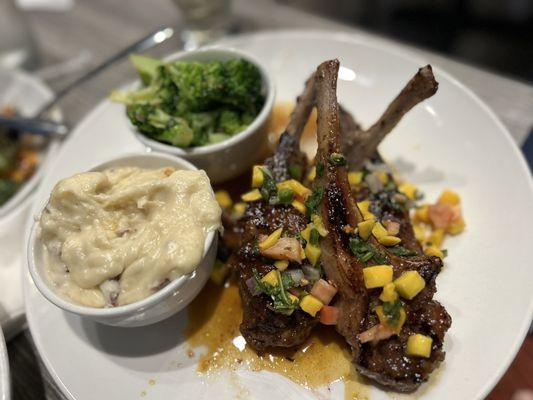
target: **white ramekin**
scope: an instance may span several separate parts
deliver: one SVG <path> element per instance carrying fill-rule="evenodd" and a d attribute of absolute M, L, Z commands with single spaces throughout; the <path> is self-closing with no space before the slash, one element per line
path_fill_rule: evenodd
<path fill-rule="evenodd" d="M 142 300 L 128 305 L 109 308 L 93 308 L 73 303 L 58 293 L 47 276 L 44 265 L 42 244 L 39 238 L 39 221 L 33 223 L 28 242 L 28 263 L 29 271 L 36 286 L 46 299 L 66 311 L 108 325 L 126 327 L 133 327 L 149 325 L 167 318 L 186 307 L 200 291 L 208 279 L 215 260 L 217 247 L 217 232 L 212 231 L 207 234 L 204 246 L 203 258 L 193 272 L 176 279 L 157 292 Z M 93 172 L 115 167 L 133 166 L 144 168 L 160 168 L 169 166 L 177 169 L 198 170 L 195 166 L 181 158 L 159 153 L 152 152 L 140 154 L 126 155 L 112 159 L 91 169 Z"/>
<path fill-rule="evenodd" d="M 224 61 L 237 58 L 243 58 L 258 67 L 262 77 L 265 102 L 260 112 L 251 124 L 243 131 L 219 143 L 184 149 L 156 141 L 143 134 L 131 124 L 131 128 L 136 137 L 149 148 L 162 152 L 182 157 L 200 168 L 205 170 L 213 184 L 228 180 L 243 173 L 263 154 L 267 144 L 267 125 L 275 100 L 275 86 L 266 69 L 252 56 L 244 52 L 229 48 L 208 47 L 194 51 L 181 52 L 167 58 L 166 61 L 209 61 L 220 60 Z"/>

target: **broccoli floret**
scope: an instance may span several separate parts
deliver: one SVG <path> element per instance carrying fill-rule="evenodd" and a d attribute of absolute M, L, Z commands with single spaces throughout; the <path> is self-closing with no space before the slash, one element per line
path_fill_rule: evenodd
<path fill-rule="evenodd" d="M 159 130 L 151 124 L 149 120 L 150 115 L 154 113 L 155 107 L 151 105 L 147 104 L 131 104 L 126 107 L 126 112 L 128 117 L 133 125 L 134 125 L 143 133 L 150 135 L 156 134 Z"/>
<path fill-rule="evenodd" d="M 167 65 L 167 70 L 175 85 L 178 87 L 180 99 L 180 107 L 184 110 L 195 112 L 206 111 L 211 109 L 224 97 L 226 80 L 224 64 L 221 62 L 202 63 L 198 62 L 178 62 Z"/>
<path fill-rule="evenodd" d="M 222 110 L 219 117 L 218 127 L 217 131 L 226 133 L 224 134 L 233 135 L 241 131 L 247 126 L 243 126 L 240 114 L 237 112 L 229 110 Z"/>
<path fill-rule="evenodd" d="M 130 92 L 117 91 L 112 94 L 111 99 L 127 105 L 127 114 L 132 123 L 143 133 L 157 140 L 173 144 L 180 147 L 197 146 L 220 141 L 245 129 L 253 120 L 264 103 L 264 99 L 261 93 L 262 80 L 258 68 L 243 59 L 237 60 L 205 62 L 190 62 L 180 61 L 172 63 L 158 63 L 155 59 L 138 58 L 136 64 L 141 63 L 140 71 L 143 76 L 144 88 Z"/>
<path fill-rule="evenodd" d="M 226 62 L 226 76 L 227 74 L 225 103 L 241 109 L 241 110 L 250 112 L 256 115 L 264 103 L 264 99 L 261 93 L 262 89 L 262 80 L 259 70 L 252 64 L 242 59 L 236 59 Z"/>
<path fill-rule="evenodd" d="M 156 136 L 155 137 L 158 141 L 165 142 L 169 143 L 175 146 L 182 147 L 189 147 L 194 139 L 194 134 L 192 130 L 184 119 L 180 118 L 174 118 L 175 123 L 176 124 L 168 128 Z"/>

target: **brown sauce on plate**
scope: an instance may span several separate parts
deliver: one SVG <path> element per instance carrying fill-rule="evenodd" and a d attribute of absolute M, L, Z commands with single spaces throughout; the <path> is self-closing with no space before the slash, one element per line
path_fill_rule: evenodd
<path fill-rule="evenodd" d="M 202 374 L 211 374 L 220 371 L 234 371 L 240 368 L 247 368 L 252 371 L 266 370 L 280 374 L 303 386 L 313 389 L 324 388 L 337 381 L 343 381 L 345 388 L 345 399 L 353 400 L 368 399 L 368 391 L 353 367 L 349 349 L 342 337 L 331 327 L 319 326 L 304 345 L 296 351 L 286 352 L 272 352 L 258 353 L 247 345 L 239 330 L 239 326 L 242 320 L 241 300 L 235 283 L 228 284 L 224 288 L 209 281 L 202 291 L 188 307 L 188 324 L 185 334 L 189 348 L 188 353 L 191 358 L 199 354 L 198 372 Z M 268 126 L 270 149 L 276 148 L 278 138 L 288 123 L 294 102 L 284 102 L 275 104 Z M 301 144 L 303 151 L 312 159 L 315 155 L 317 146 L 316 135 L 316 110 L 314 110 L 303 132 Z M 215 189 L 225 189 L 236 196 L 249 187 L 249 173 L 230 182 L 220 185 Z"/>

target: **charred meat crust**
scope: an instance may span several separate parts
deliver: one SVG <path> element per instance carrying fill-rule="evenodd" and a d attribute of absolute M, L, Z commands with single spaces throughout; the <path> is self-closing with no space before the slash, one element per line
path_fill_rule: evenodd
<path fill-rule="evenodd" d="M 274 267 L 253 250 L 253 246 L 259 234 L 267 235 L 279 228 L 289 234 L 295 235 L 304 229 L 307 223 L 306 217 L 293 207 L 284 205 L 272 205 L 263 200 L 249 204 L 243 217 L 235 223 L 228 222 L 225 245 L 233 251 L 229 261 L 237 276 L 243 307 L 243 320 L 240 327 L 241 334 L 251 346 L 260 351 L 270 348 L 293 348 L 305 342 L 318 320 L 297 308 L 290 316 L 278 313 L 269 308 L 271 299 L 264 295 L 253 296 L 246 283 L 252 276 L 253 268 L 263 276 Z M 285 132 L 281 135 L 279 144 L 273 156 L 267 159 L 265 163 L 272 173 L 275 180 L 279 182 L 291 178 L 288 170 L 290 166 L 296 166 L 305 172 L 307 165 L 307 158 L 300 150 L 299 143 L 302 131 L 308 119 L 314 104 L 315 94 L 314 74 L 307 82 L 303 93 L 298 99 L 289 124 Z"/>
<path fill-rule="evenodd" d="M 341 309 L 336 329 L 346 338 L 352 349 L 353 361 L 360 372 L 384 386 L 402 392 L 411 392 L 428 379 L 429 375 L 445 357 L 442 348 L 445 333 L 451 323 L 451 319 L 442 305 L 432 299 L 436 291 L 435 280 L 442 266 L 441 260 L 436 257 L 417 256 L 406 259 L 391 254 L 373 238 L 369 239 L 373 245 L 387 256 L 393 268 L 395 279 L 407 270 L 416 270 L 425 280 L 426 288 L 412 300 L 404 302 L 407 319 L 400 334 L 378 342 L 361 344 L 357 338 L 358 334 L 378 324 L 374 309 L 379 303 L 380 289 L 366 290 L 361 270 L 366 266 L 350 253 L 348 246 L 349 237 L 342 228 L 347 224 L 354 226 L 362 219 L 350 191 L 345 168 L 328 162 L 332 154 L 340 150 L 340 131 L 336 93 L 337 61 L 329 61 L 318 67 L 317 79 L 318 139 L 319 143 L 317 160 L 326 166 L 324 175 L 315 182 L 324 188 L 324 196 L 321 208 L 322 215 L 330 234 L 320 243 L 323 250 L 322 262 L 326 276 L 335 283 L 339 291 L 335 305 Z M 432 355 L 426 359 L 411 357 L 405 354 L 406 339 L 413 333 L 421 333 L 433 337 Z"/>

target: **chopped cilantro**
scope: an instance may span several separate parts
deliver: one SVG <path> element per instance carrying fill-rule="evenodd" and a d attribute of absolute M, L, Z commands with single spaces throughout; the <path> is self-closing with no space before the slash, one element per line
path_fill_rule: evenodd
<path fill-rule="evenodd" d="M 350 237 L 349 244 L 350 249 L 355 256 L 362 262 L 366 263 L 372 259 L 379 264 L 383 264 L 387 262 L 386 256 L 377 249 L 371 244 L 365 241 L 357 235 L 355 235 Z"/>
<path fill-rule="evenodd" d="M 402 307 L 401 301 L 397 300 L 393 302 L 383 302 L 383 312 L 387 318 L 387 325 L 393 327 L 397 326 L 400 318 L 400 311 Z"/>
<path fill-rule="evenodd" d="M 263 183 L 260 190 L 262 196 L 264 200 L 268 201 L 272 197 L 277 195 L 277 188 L 276 183 L 270 170 L 266 167 L 262 167 L 261 170 L 263 174 Z"/>
<path fill-rule="evenodd" d="M 268 307 L 276 312 L 287 315 L 291 315 L 298 305 L 297 301 L 293 302 L 287 292 L 288 288 L 292 287 L 293 282 L 289 274 L 282 274 L 276 270 L 277 280 L 278 278 L 278 284 L 273 286 L 262 281 L 258 271 L 254 268 L 251 272 L 256 284 L 257 290 L 264 294 L 268 295 L 271 299 L 273 303 Z"/>
<path fill-rule="evenodd" d="M 307 199 L 305 201 L 305 205 L 307 209 L 307 213 L 309 217 L 316 213 L 318 206 L 319 206 L 323 196 L 324 192 L 324 188 L 322 187 L 316 187 L 313 191 L 311 195 L 309 195 Z"/>
<path fill-rule="evenodd" d="M 330 156 L 330 161 L 333 165 L 338 166 L 342 166 L 346 165 L 346 159 L 343 154 L 337 153 L 332 153 Z"/>
<path fill-rule="evenodd" d="M 291 204 L 294 198 L 294 193 L 292 189 L 288 188 L 283 188 L 285 189 L 280 189 L 277 194 L 277 203 L 280 204 Z"/>
<path fill-rule="evenodd" d="M 389 247 L 387 250 L 396 255 L 402 257 L 408 257 L 416 255 L 417 253 L 400 245 L 396 245 L 392 247 Z"/>
<path fill-rule="evenodd" d="M 302 176 L 302 170 L 300 166 L 298 165 L 292 164 L 288 166 L 288 172 L 289 174 L 293 179 L 300 180 Z"/>
<path fill-rule="evenodd" d="M 310 232 L 310 243 L 313 245 L 317 245 L 319 241 L 319 233 L 317 229 L 313 228 L 312 228 Z"/>
<path fill-rule="evenodd" d="M 448 256 L 448 251 L 449 250 L 445 249 L 440 250 L 442 251 L 443 255 L 444 258 Z"/>
<path fill-rule="evenodd" d="M 319 178 L 323 176 L 324 168 L 324 164 L 320 162 L 319 161 L 316 165 L 316 176 Z"/>

